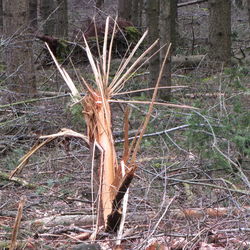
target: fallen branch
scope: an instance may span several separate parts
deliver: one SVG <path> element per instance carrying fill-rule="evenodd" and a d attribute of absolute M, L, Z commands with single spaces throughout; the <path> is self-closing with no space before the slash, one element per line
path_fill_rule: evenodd
<path fill-rule="evenodd" d="M 172 61 L 170 61 L 174 64 L 177 64 L 178 66 L 182 65 L 180 66 L 195 66 L 199 64 L 206 56 L 207 55 L 192 55 L 186 56 L 178 55 L 176 56 L 172 56 Z"/>
<path fill-rule="evenodd" d="M 237 216 L 241 214 L 244 214 L 245 216 L 250 215 L 250 206 L 246 206 L 241 208 L 232 207 L 228 207 L 210 208 L 196 208 L 180 209 L 176 209 L 171 211 L 171 216 L 181 219 L 186 218 L 202 218 L 206 216 L 213 217 L 223 217 L 232 215 L 233 216 Z"/>
<path fill-rule="evenodd" d="M 6 108 L 15 106 L 19 105 L 23 105 L 36 102 L 41 101 L 54 99 L 70 96 L 70 94 L 62 94 L 58 93 L 58 95 L 54 96 L 39 98 L 34 98 L 21 101 L 15 102 L 8 104 L 0 105 L 0 108 Z"/>
<path fill-rule="evenodd" d="M 184 129 L 189 127 L 192 125 L 186 124 L 184 125 L 183 125 L 176 127 L 161 131 L 155 132 L 154 133 L 144 134 L 143 137 L 147 137 L 156 136 L 164 134 L 178 130 Z M 119 139 L 121 140 L 115 140 L 115 144 L 116 143 L 124 142 L 124 139 Z M 134 140 L 132 139 L 137 138 L 140 136 L 135 136 L 137 137 L 129 137 L 128 140 Z M 197 124 L 199 125 L 195 125 L 198 126 L 206 126 L 203 124 Z"/>
<path fill-rule="evenodd" d="M 76 137 L 82 139 L 87 143 L 89 143 L 88 138 L 82 134 L 80 133 L 78 133 L 70 129 L 64 128 L 59 132 L 51 135 L 41 136 L 40 135 L 39 139 L 46 139 L 46 140 L 37 145 L 34 145 L 27 154 L 23 156 L 20 160 L 20 164 L 13 170 L 9 176 L 10 179 L 13 179 L 13 177 L 16 173 L 21 171 L 22 169 L 27 163 L 30 157 L 37 151 L 42 147 L 45 145 L 58 137 L 66 136 L 67 137 Z"/>
<path fill-rule="evenodd" d="M 97 216 L 93 215 L 85 215 L 79 214 L 81 215 L 58 215 L 46 217 L 25 222 L 23 226 L 28 227 L 32 230 L 38 230 L 40 233 L 45 231 L 50 227 L 55 227 L 59 225 L 69 226 L 69 225 L 73 224 L 76 226 L 81 226 L 92 225 L 93 220 L 95 220 Z"/>
<path fill-rule="evenodd" d="M 198 4 L 209 1 L 207 0 L 193 0 L 195 1 L 191 1 L 177 4 L 178 9 L 180 7 L 188 6 L 191 5 Z"/>
<path fill-rule="evenodd" d="M 29 228 L 32 230 L 38 230 L 40 233 L 45 232 L 57 226 L 61 225 L 68 226 L 73 225 L 73 228 L 77 227 L 90 226 L 91 228 L 93 220 L 96 220 L 96 215 L 90 215 L 79 214 L 75 215 L 57 215 L 46 217 L 24 222 L 24 226 Z M 180 219 L 189 218 L 202 218 L 206 216 L 214 217 L 236 216 L 241 215 L 250 216 L 250 206 L 245 206 L 240 208 L 236 207 L 230 207 L 208 208 L 196 208 L 176 209 L 172 209 L 168 210 L 169 214 L 169 218 L 176 218 Z M 146 223 L 148 219 L 152 220 L 155 216 L 155 214 L 151 212 L 147 213 L 145 212 L 142 214 L 128 213 L 127 218 L 135 223 Z M 86 231 L 82 230 L 82 232 L 90 232 L 85 230 Z M 170 205 L 173 200 L 168 204 Z"/>
<path fill-rule="evenodd" d="M 181 126 L 180 126 L 173 128 L 162 131 L 154 132 L 155 133 L 144 134 L 143 137 L 148 137 L 155 136 L 167 133 L 181 129 L 184 129 L 192 125 L 183 125 Z M 139 138 L 139 136 L 132 136 L 134 137 L 129 137 L 128 140 L 134 140 L 134 138 Z M 124 142 L 124 139 L 120 139 L 122 140 L 115 140 L 116 143 Z"/>
<path fill-rule="evenodd" d="M 171 62 L 173 65 L 180 66 L 188 67 L 189 66 L 194 67 L 198 65 L 206 56 L 207 55 L 191 55 L 183 56 L 181 55 L 171 56 Z M 142 61 L 142 65 L 147 65 L 148 63 L 149 58 L 145 57 Z M 114 59 L 113 62 L 119 64 L 120 61 L 121 63 L 121 59 Z M 132 63 L 138 58 L 134 58 L 132 59 L 131 59 L 130 63 Z M 137 76 L 136 73 L 135 76 Z"/>
<path fill-rule="evenodd" d="M 16 183 L 27 188 L 33 189 L 38 187 L 36 186 L 38 185 L 32 184 L 34 183 L 29 183 L 25 180 L 17 177 L 12 177 L 10 180 L 9 175 L 9 173 L 5 173 L 0 171 L 0 179 L 6 180 L 7 181 L 11 181 Z"/>
<path fill-rule="evenodd" d="M 211 98 L 224 97 L 225 95 L 225 93 L 219 93 L 213 92 L 215 93 L 193 93 L 179 94 L 175 94 L 175 96 L 181 96 L 187 98 L 185 97 L 190 98 Z"/>
<path fill-rule="evenodd" d="M 206 186 L 217 189 L 220 189 L 236 193 L 238 193 L 246 195 L 250 195 L 250 191 L 246 190 L 238 189 L 234 189 L 226 187 L 213 184 L 202 182 L 198 182 L 186 180 L 177 179 L 175 178 L 167 177 L 169 181 L 170 180 L 178 182 L 191 184 L 196 185 Z"/>

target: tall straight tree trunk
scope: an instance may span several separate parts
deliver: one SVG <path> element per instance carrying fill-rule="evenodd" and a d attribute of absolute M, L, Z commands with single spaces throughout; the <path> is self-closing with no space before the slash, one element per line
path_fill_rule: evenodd
<path fill-rule="evenodd" d="M 171 50 L 172 52 L 175 51 L 176 47 L 177 31 L 177 22 L 178 14 L 177 7 L 178 1 L 176 0 L 170 0 L 170 8 L 171 28 L 171 45 L 172 43 Z"/>
<path fill-rule="evenodd" d="M 30 23 L 33 28 L 37 28 L 38 24 L 38 23 L 37 16 L 38 18 L 37 12 L 38 4 L 37 0 L 29 0 L 29 15 Z"/>
<path fill-rule="evenodd" d="M 172 26 L 174 17 L 171 16 L 172 12 L 171 13 L 172 8 L 173 0 L 166 1 L 164 0 L 160 0 L 160 18 L 159 22 L 160 38 L 160 45 L 161 47 L 165 45 L 166 45 L 160 52 L 160 63 L 161 65 L 163 61 L 167 50 L 171 42 L 172 42 L 173 30 L 176 30 Z M 165 65 L 163 73 L 160 84 L 162 86 L 171 86 L 171 58 L 169 55 L 166 65 Z M 170 98 L 171 90 L 169 89 L 164 89 L 160 91 L 160 97 L 165 100 L 169 100 Z"/>
<path fill-rule="evenodd" d="M 56 6 L 58 8 L 56 12 L 56 18 L 55 35 L 56 37 L 65 38 L 69 37 L 68 36 L 68 5 L 67 0 L 57 0 L 56 3 L 57 3 Z"/>
<path fill-rule="evenodd" d="M 231 1 L 227 0 L 209 0 L 209 43 L 210 47 L 209 50 L 209 56 L 212 61 L 223 62 L 227 64 L 230 62 L 231 56 Z"/>
<path fill-rule="evenodd" d="M 138 22 L 137 27 L 141 28 L 143 25 L 143 18 L 145 19 L 143 14 L 144 12 L 145 7 L 144 0 L 138 0 Z"/>
<path fill-rule="evenodd" d="M 3 23 L 4 38 L 9 40 L 4 52 L 5 52 L 5 59 L 7 68 L 6 71 L 8 77 L 7 82 L 8 86 L 10 90 L 30 96 L 32 96 L 36 93 L 36 89 L 34 68 L 32 46 L 30 38 L 25 35 L 25 31 L 29 24 L 29 0 L 3 0 L 3 10 L 4 14 Z"/>
<path fill-rule="evenodd" d="M 55 8 L 54 1 L 52 0 L 40 0 L 40 11 L 41 21 L 43 29 L 43 33 L 48 35 L 53 36 L 54 35 L 55 25 L 55 12 L 54 14 Z"/>
<path fill-rule="evenodd" d="M 137 0 L 132 0 L 131 5 L 132 3 L 131 13 L 132 11 L 131 20 L 134 26 L 135 25 L 137 28 L 139 25 L 139 3 L 141 3 Z"/>
<path fill-rule="evenodd" d="M 131 9 L 132 1 L 133 0 L 118 0 L 118 14 L 119 18 L 121 18 L 127 20 L 131 20 L 131 15 L 132 7 Z"/>
<path fill-rule="evenodd" d="M 3 11 L 2 0 L 0 0 L 0 29 L 2 29 L 3 23 Z"/>
<path fill-rule="evenodd" d="M 249 27 L 250 25 L 250 0 L 245 0 L 248 2 L 246 2 L 248 13 L 248 17 Z"/>
<path fill-rule="evenodd" d="M 166 64 L 164 70 L 160 84 L 162 86 L 171 86 L 171 61 L 170 57 L 173 50 L 175 46 L 176 28 L 177 8 L 177 4 L 176 0 L 167 0 L 169 1 L 161 0 L 146 0 L 146 7 L 147 25 L 149 32 L 149 44 L 153 43 L 156 39 L 160 38 L 160 46 L 165 46 L 161 51 L 160 54 L 156 54 L 153 58 L 150 59 L 149 66 L 150 75 L 149 76 L 149 86 L 152 87 L 155 85 L 159 74 L 160 67 L 162 63 L 169 45 L 173 42 L 173 46 L 171 46 L 170 54 Z M 170 100 L 170 89 L 164 89 L 160 91 L 160 97 L 165 100 Z M 154 52 L 160 47 L 159 47 L 152 52 Z"/>
<path fill-rule="evenodd" d="M 134 25 L 139 28 L 142 27 L 142 15 L 144 7 L 144 0 L 132 0 L 131 3 L 131 21 L 133 24 Z"/>
<path fill-rule="evenodd" d="M 146 15 L 148 32 L 148 43 L 151 44 L 156 40 L 159 38 L 159 0 L 147 0 L 146 5 Z M 149 79 L 149 87 L 154 87 L 158 78 L 160 61 L 159 55 L 158 53 L 152 57 L 149 62 L 149 72 L 150 70 Z M 152 54 L 155 52 L 159 49 L 159 46 L 157 46 L 152 50 Z"/>

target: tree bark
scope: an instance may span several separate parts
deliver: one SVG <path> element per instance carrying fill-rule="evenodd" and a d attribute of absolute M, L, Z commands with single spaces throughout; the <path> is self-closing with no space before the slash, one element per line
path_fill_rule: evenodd
<path fill-rule="evenodd" d="M 104 1 L 105 0 L 96 0 L 96 7 L 99 9 L 101 9 L 102 5 L 103 7 Z"/>
<path fill-rule="evenodd" d="M 250 25 L 250 0 L 247 0 L 247 7 L 248 13 L 248 17 L 249 27 Z"/>
<path fill-rule="evenodd" d="M 145 7 L 144 0 L 138 0 L 138 22 L 137 27 L 140 28 L 143 26 L 143 19 L 147 19 L 145 17 L 144 10 L 145 12 Z"/>
<path fill-rule="evenodd" d="M 161 48 L 160 55 L 160 64 L 163 62 L 166 52 L 172 40 L 172 28 L 171 7 L 173 1 L 171 0 L 167 1 L 163 0 L 160 0 L 160 18 L 159 22 L 160 38 L 160 47 L 164 46 L 162 50 Z M 171 86 L 171 59 L 170 54 L 165 65 L 164 69 L 160 84 L 160 86 Z M 160 93 L 160 97 L 165 100 L 169 100 L 170 99 L 171 89 L 169 88 L 170 89 L 161 90 Z"/>
<path fill-rule="evenodd" d="M 40 11 L 41 21 L 43 28 L 43 33 L 46 35 L 54 36 L 55 24 L 55 14 L 54 12 L 55 8 L 54 1 L 52 0 L 40 0 Z"/>
<path fill-rule="evenodd" d="M 134 25 L 137 27 L 139 26 L 139 19 L 140 13 L 139 15 L 140 10 L 139 7 L 140 1 L 136 0 L 132 0 L 131 2 L 132 6 L 131 11 L 132 12 L 131 21 L 133 24 Z"/>
<path fill-rule="evenodd" d="M 37 0 L 29 0 L 29 18 L 31 27 L 36 28 L 37 28 L 38 25 L 37 14 L 38 3 Z"/>
<path fill-rule="evenodd" d="M 56 7 L 58 8 L 56 12 L 56 19 L 55 32 L 55 36 L 59 38 L 67 38 L 68 36 L 68 7 L 67 0 L 57 0 L 56 3 Z"/>
<path fill-rule="evenodd" d="M 212 61 L 221 63 L 222 62 L 226 64 L 230 64 L 231 52 L 231 1 L 225 0 L 209 0 L 209 43 L 210 47 L 209 48 L 209 56 Z"/>
<path fill-rule="evenodd" d="M 155 40 L 159 39 L 159 0 L 147 0 L 146 5 L 146 15 L 148 31 L 148 42 L 150 46 Z M 154 87 L 158 78 L 160 61 L 159 55 L 158 53 L 152 57 L 149 62 L 149 69 L 150 73 L 149 78 L 149 87 Z M 152 54 L 156 52 L 159 48 L 159 46 L 154 46 L 156 47 L 152 50 Z"/>
<path fill-rule="evenodd" d="M 10 90 L 30 96 L 33 96 L 36 92 L 35 76 L 33 59 L 32 44 L 30 41 L 30 37 L 27 35 L 25 33 L 29 24 L 29 0 L 3 0 L 3 24 L 4 38 L 9 40 L 4 52 L 5 54 L 6 68 L 7 66 L 6 72 L 8 77 L 6 81 Z"/>
<path fill-rule="evenodd" d="M 146 5 L 146 9 L 147 25 L 149 32 L 148 40 L 151 45 L 158 37 L 160 41 L 159 45 L 164 49 L 161 49 L 160 54 L 157 54 L 150 59 L 149 64 L 149 69 L 150 73 L 149 78 L 149 87 L 154 87 L 158 77 L 160 67 L 164 59 L 167 50 L 170 43 L 174 43 L 171 47 L 170 54 L 166 64 L 164 70 L 160 84 L 160 86 L 171 86 L 171 62 L 170 57 L 173 50 L 175 46 L 175 42 L 176 32 L 175 32 L 177 13 L 177 2 L 174 0 L 164 1 L 166 0 L 147 0 Z M 165 100 L 170 100 L 170 89 L 160 90 L 160 97 Z M 152 52 L 153 53 L 159 49 L 158 45 Z"/>
<path fill-rule="evenodd" d="M 127 20 L 131 20 L 131 15 L 132 7 L 131 9 L 132 1 L 133 0 L 118 0 L 118 14 L 119 18 L 121 18 Z"/>
<path fill-rule="evenodd" d="M 176 48 L 177 31 L 177 25 L 178 13 L 177 9 L 178 7 L 177 2 L 179 1 L 174 0 L 170 0 L 170 10 L 171 26 L 170 28 L 171 32 L 171 44 L 172 44 L 171 48 L 172 52 L 174 52 Z"/>
<path fill-rule="evenodd" d="M 2 0 L 0 0 L 0 29 L 2 29 L 3 23 L 3 11 Z"/>

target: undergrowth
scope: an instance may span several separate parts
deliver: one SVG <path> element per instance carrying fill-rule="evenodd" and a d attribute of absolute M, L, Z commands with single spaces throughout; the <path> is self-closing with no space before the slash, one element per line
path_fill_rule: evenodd
<path fill-rule="evenodd" d="M 250 155 L 250 113 L 248 106 L 249 86 L 247 86 L 248 76 L 247 77 L 248 72 L 244 70 L 244 68 L 239 67 L 238 70 L 234 68 L 230 71 L 229 69 L 225 69 L 224 73 L 216 77 L 209 80 L 214 89 L 217 85 L 217 94 L 216 101 L 207 99 L 197 99 L 195 102 L 195 106 L 201 107 L 198 112 L 193 112 L 188 116 L 186 118 L 186 122 L 191 126 L 185 132 L 186 140 L 184 144 L 188 149 L 188 150 L 196 153 L 199 157 L 202 165 L 206 165 L 216 169 L 221 169 L 227 172 L 232 172 L 237 171 L 231 161 L 235 162 L 240 167 L 247 170 L 247 164 L 245 164 Z"/>

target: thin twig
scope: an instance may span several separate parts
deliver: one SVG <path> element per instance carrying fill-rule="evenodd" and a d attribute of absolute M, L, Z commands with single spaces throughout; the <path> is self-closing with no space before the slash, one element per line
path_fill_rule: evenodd
<path fill-rule="evenodd" d="M 189 127 L 192 125 L 187 124 L 185 125 L 183 125 L 176 127 L 165 130 L 152 133 L 142 135 L 144 136 L 142 137 L 147 137 L 156 136 L 164 134 L 178 130 L 184 129 Z M 126 141 L 123 139 L 118 139 L 120 140 L 115 140 L 115 143 L 120 143 Z M 139 138 L 139 136 L 132 136 L 134 137 L 129 137 L 128 140 L 133 140 L 135 138 Z M 195 125 L 198 126 L 204 126 L 204 124 L 198 124 L 200 125 Z"/>
<path fill-rule="evenodd" d="M 234 189 L 230 188 L 217 185 L 203 182 L 198 182 L 186 180 L 177 179 L 175 178 L 167 177 L 169 181 L 170 180 L 178 182 L 185 183 L 186 183 L 194 185 L 198 185 L 212 187 L 210 188 L 220 189 L 233 192 L 236 193 L 238 193 L 246 195 L 250 195 L 250 191 L 239 189 Z"/>
<path fill-rule="evenodd" d="M 24 100 L 22 101 L 15 102 L 8 104 L 0 105 L 0 108 L 6 108 L 19 105 L 22 105 L 35 102 L 41 101 L 54 99 L 70 96 L 70 94 L 57 94 L 59 95 L 48 97 L 36 98 Z"/>
<path fill-rule="evenodd" d="M 175 200 L 176 196 L 174 196 L 169 202 L 161 216 L 156 223 L 152 231 L 147 237 L 147 239 L 143 242 L 142 241 L 141 247 L 142 245 L 143 244 L 144 244 L 146 240 L 150 239 L 157 229 L 160 223 L 168 211 L 173 201 Z M 139 247 L 138 249 L 140 249 Z"/>

